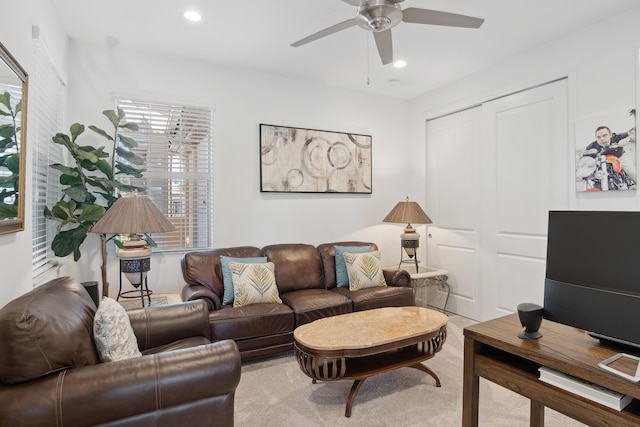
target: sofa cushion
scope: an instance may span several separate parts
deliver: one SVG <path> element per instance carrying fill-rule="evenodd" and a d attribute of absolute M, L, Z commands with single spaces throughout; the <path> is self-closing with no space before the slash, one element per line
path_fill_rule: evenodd
<path fill-rule="evenodd" d="M 318 251 L 314 246 L 306 244 L 279 244 L 267 246 L 263 248 L 263 253 L 275 266 L 275 278 L 281 297 L 287 292 L 304 289 L 324 289 L 322 262 Z"/>
<path fill-rule="evenodd" d="M 5 384 L 13 384 L 38 378 L 59 370 L 96 364 L 99 360 L 93 339 L 93 318 L 97 307 L 83 286 L 69 277 L 62 277 L 51 281 L 13 300 L 0 310 L 0 377 L 0 381 Z"/>
<path fill-rule="evenodd" d="M 260 303 L 267 303 L 280 304 L 282 301 L 279 296 L 274 274 L 274 264 L 270 262 L 264 263 L 242 263 L 230 262 L 229 265 L 232 275 L 234 294 L 234 299 L 233 306 L 236 307 Z"/>
<path fill-rule="evenodd" d="M 346 265 L 349 278 L 349 290 L 353 291 L 373 287 L 381 287 L 386 286 L 386 283 L 381 265 L 378 251 L 372 251 L 374 252 L 360 253 L 355 254 L 346 252 L 343 255 Z"/>
<path fill-rule="evenodd" d="M 294 329 L 294 315 L 292 309 L 284 304 L 254 304 L 235 308 L 227 306 L 209 313 L 209 320 L 211 328 L 211 337 L 212 341 L 227 339 L 242 340 L 273 335 L 291 333 Z"/>
<path fill-rule="evenodd" d="M 362 289 L 357 291 L 350 291 L 349 288 L 333 288 L 331 291 L 347 297 L 352 301 L 353 307 L 353 311 L 359 311 L 377 308 L 396 306 L 415 306 L 415 297 L 413 288 L 409 287 L 403 287 L 387 286 L 385 287 L 379 287 Z"/>
<path fill-rule="evenodd" d="M 137 340 L 124 307 L 114 300 L 105 296 L 102 300 L 95 315 L 93 328 L 94 332 L 94 338 L 99 355 L 102 362 L 109 362 L 123 360 L 141 356 L 138 346 Z"/>
<path fill-rule="evenodd" d="M 360 253 L 369 252 L 372 250 L 370 245 L 362 246 L 344 246 L 334 245 L 335 259 L 336 285 L 339 287 L 349 287 L 349 277 L 346 264 L 344 258 L 343 254 L 346 252 L 353 253 Z"/>
<path fill-rule="evenodd" d="M 321 318 L 331 316 L 348 313 L 353 311 L 353 304 L 346 296 L 324 289 L 306 289 L 308 290 L 293 291 L 282 295 L 282 299 L 285 304 L 292 308 L 295 316 L 295 327 L 308 323 Z"/>
<path fill-rule="evenodd" d="M 243 258 L 226 256 L 220 256 L 220 263 L 222 271 L 224 288 L 222 304 L 232 304 L 234 300 L 234 291 L 232 273 L 229 264 L 230 262 L 251 263 L 263 263 L 267 262 L 267 257 L 247 257 Z"/>

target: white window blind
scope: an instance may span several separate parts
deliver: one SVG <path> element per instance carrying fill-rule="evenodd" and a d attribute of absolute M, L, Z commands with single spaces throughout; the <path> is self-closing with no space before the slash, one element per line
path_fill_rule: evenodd
<path fill-rule="evenodd" d="M 51 249 L 51 243 L 55 235 L 57 222 L 44 219 L 44 206 L 52 207 L 62 195 L 62 187 L 59 181 L 59 173 L 48 166 L 53 163 L 64 163 L 62 148 L 51 141 L 52 136 L 61 131 L 61 121 L 64 83 L 51 60 L 50 54 L 41 40 L 34 40 L 36 46 L 35 51 L 35 60 L 33 73 L 29 77 L 29 99 L 28 106 L 30 119 L 33 123 L 30 127 L 28 140 L 32 146 L 33 172 L 32 190 L 33 204 L 32 213 L 33 217 L 32 266 L 34 279 L 56 264 L 56 258 Z"/>
<path fill-rule="evenodd" d="M 132 150 L 144 160 L 145 173 L 142 179 L 131 179 L 131 184 L 145 188 L 145 193 L 170 220 L 176 228 L 175 232 L 152 235 L 158 246 L 157 250 L 162 251 L 208 248 L 212 245 L 213 206 L 212 109 L 169 103 L 150 102 L 130 99 L 117 99 L 117 108 L 126 112 L 126 120 L 137 124 L 140 130 L 126 134 L 135 139 L 139 146 Z M 119 158 L 123 163 L 127 163 L 125 158 Z"/>

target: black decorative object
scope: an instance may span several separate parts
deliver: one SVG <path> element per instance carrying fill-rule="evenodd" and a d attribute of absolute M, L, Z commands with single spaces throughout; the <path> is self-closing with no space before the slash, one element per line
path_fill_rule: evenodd
<path fill-rule="evenodd" d="M 538 331 L 542 322 L 543 314 L 543 307 L 533 303 L 522 303 L 517 306 L 518 314 L 521 323 L 525 330 L 517 335 L 524 339 L 537 339 L 543 336 Z"/>
<path fill-rule="evenodd" d="M 127 294 L 138 293 L 139 288 L 139 296 L 142 302 L 141 308 L 145 306 L 145 302 L 144 298 L 146 295 L 150 307 L 151 301 L 150 297 L 153 292 L 148 287 L 146 272 L 150 271 L 150 257 L 145 258 L 123 259 L 120 260 L 120 286 L 117 298 L 118 301 L 121 298 L 137 298 L 137 295 L 129 295 Z M 129 273 L 139 275 L 139 280 L 128 277 L 132 285 L 137 290 L 122 291 L 122 274 L 126 275 Z"/>
<path fill-rule="evenodd" d="M 100 299 L 98 287 L 98 282 L 96 281 L 86 281 L 88 282 L 83 282 L 81 283 L 87 291 L 98 308 L 100 301 Z"/>

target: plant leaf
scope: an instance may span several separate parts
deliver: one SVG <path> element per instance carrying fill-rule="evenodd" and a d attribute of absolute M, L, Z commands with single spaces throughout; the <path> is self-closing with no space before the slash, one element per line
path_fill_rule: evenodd
<path fill-rule="evenodd" d="M 81 212 L 78 216 L 78 220 L 81 222 L 90 222 L 94 223 L 100 219 L 104 215 L 106 211 L 104 207 L 94 204 L 89 205 L 85 205 Z"/>
<path fill-rule="evenodd" d="M 86 238 L 87 233 L 91 225 L 89 224 L 81 224 L 77 227 L 69 230 L 60 231 L 54 238 L 52 244 L 52 249 L 57 257 L 65 257 L 74 251 L 74 260 L 77 261 L 80 257 L 79 248 Z"/>
<path fill-rule="evenodd" d="M 113 171 L 110 164 L 106 160 L 102 159 L 100 159 L 96 164 L 96 165 L 101 172 L 108 178 L 106 179 L 112 180 L 113 178 Z"/>
<path fill-rule="evenodd" d="M 71 140 L 68 135 L 60 133 L 59 133 L 52 137 L 52 141 L 57 144 L 64 145 L 70 153 L 75 154 L 75 145 Z"/>
<path fill-rule="evenodd" d="M 5 163 L 5 165 L 9 171 L 10 171 L 15 174 L 19 173 L 20 157 L 18 153 L 15 153 L 9 157 Z"/>
<path fill-rule="evenodd" d="M 83 203 L 87 201 L 89 196 L 87 190 L 83 186 L 79 185 L 75 185 L 64 189 L 63 192 L 67 195 L 72 199 L 78 202 Z"/>
<path fill-rule="evenodd" d="M 16 205 L 4 203 L 5 202 L 0 202 L 0 218 L 2 219 L 13 218 L 17 218 L 18 214 Z"/>
<path fill-rule="evenodd" d="M 111 110 L 107 110 L 103 111 L 103 113 L 109 120 L 116 129 L 120 120 L 118 116 L 115 111 Z"/>
<path fill-rule="evenodd" d="M 137 178 L 142 178 L 142 174 L 147 170 L 145 169 L 141 169 L 130 166 L 125 164 L 121 162 L 116 162 L 116 164 L 117 174 L 121 174 L 130 175 Z"/>
<path fill-rule="evenodd" d="M 7 138 L 11 138 L 15 135 L 15 131 L 13 125 L 7 124 L 0 126 L 0 137 Z"/>
<path fill-rule="evenodd" d="M 136 140 L 130 137 L 126 136 L 122 134 L 118 134 L 118 136 L 122 144 L 129 148 L 139 147 L 138 146 Z"/>
<path fill-rule="evenodd" d="M 48 166 L 59 171 L 65 174 L 73 176 L 80 176 L 78 169 L 74 167 L 74 168 L 70 167 L 57 163 Z"/>
<path fill-rule="evenodd" d="M 130 151 L 129 151 L 122 147 L 118 147 L 116 150 L 117 154 L 122 158 L 126 159 L 129 162 L 133 164 L 140 165 L 144 164 L 144 161 L 138 156 L 134 153 Z"/>
<path fill-rule="evenodd" d="M 75 141 L 85 130 L 85 129 L 84 125 L 78 123 L 74 123 L 70 128 L 71 136 L 71 140 L 75 142 Z"/>
<path fill-rule="evenodd" d="M 0 95 L 0 103 L 1 103 L 10 111 L 11 111 L 10 100 L 10 94 L 9 92 L 5 92 L 1 94 Z"/>
<path fill-rule="evenodd" d="M 120 125 L 118 126 L 121 128 L 127 129 L 133 131 L 138 131 L 139 129 L 138 123 L 128 122 Z"/>
<path fill-rule="evenodd" d="M 111 141 L 113 141 L 113 138 L 103 130 L 93 125 L 90 125 L 89 128 L 90 129 L 96 133 Z"/>

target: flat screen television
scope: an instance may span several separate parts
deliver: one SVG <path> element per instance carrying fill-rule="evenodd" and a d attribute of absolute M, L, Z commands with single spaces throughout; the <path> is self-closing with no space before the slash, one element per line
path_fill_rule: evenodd
<path fill-rule="evenodd" d="M 600 211 L 549 211 L 546 271 L 544 294 L 544 318 L 585 330 L 601 340 L 640 347 L 640 212 Z"/>

